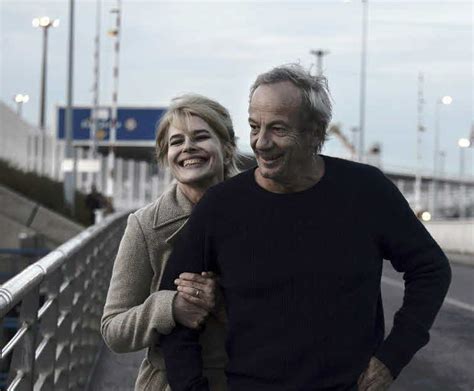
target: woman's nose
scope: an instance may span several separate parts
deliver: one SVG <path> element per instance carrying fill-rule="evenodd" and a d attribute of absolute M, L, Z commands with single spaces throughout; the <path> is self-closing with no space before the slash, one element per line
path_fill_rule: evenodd
<path fill-rule="evenodd" d="M 183 150 L 186 151 L 193 150 L 197 147 L 195 147 L 195 142 L 190 137 L 186 137 L 183 146 Z"/>

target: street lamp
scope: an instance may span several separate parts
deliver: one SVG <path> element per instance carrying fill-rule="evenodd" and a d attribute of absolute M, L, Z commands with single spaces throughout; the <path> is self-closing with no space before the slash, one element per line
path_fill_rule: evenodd
<path fill-rule="evenodd" d="M 322 76 L 323 74 L 323 57 L 331 52 L 327 51 L 329 50 L 324 50 L 318 49 L 320 50 L 311 50 L 310 53 L 311 54 L 315 56 L 316 56 L 317 64 L 316 62 L 317 70 L 317 76 Z"/>
<path fill-rule="evenodd" d="M 434 137 L 434 150 L 433 173 L 433 187 L 432 210 L 432 215 L 436 215 L 437 211 L 438 197 L 438 182 L 437 184 L 440 169 L 439 165 L 440 153 L 439 147 L 440 141 L 440 126 L 439 122 L 440 109 L 441 105 L 449 105 L 453 102 L 453 98 L 447 95 L 437 99 L 435 107 L 435 114 Z"/>
<path fill-rule="evenodd" d="M 29 100 L 29 95 L 23 94 L 16 94 L 13 98 L 17 105 L 17 113 L 20 118 L 22 114 L 22 107 L 23 103 L 27 103 Z"/>
<path fill-rule="evenodd" d="M 41 136 L 41 159 L 40 163 L 41 165 L 40 170 L 43 175 L 45 172 L 45 121 L 46 99 L 46 88 L 47 66 L 47 52 L 48 30 L 51 27 L 59 27 L 59 19 L 52 19 L 46 16 L 38 18 L 33 18 L 32 23 L 33 27 L 43 29 L 43 39 L 42 62 L 41 87 L 40 96 L 40 109 L 39 126 L 42 133 Z"/>
<path fill-rule="evenodd" d="M 469 139 L 465 138 L 460 138 L 458 141 L 458 145 L 460 148 L 460 166 L 459 173 L 461 178 L 464 176 L 465 172 L 465 149 L 470 147 L 471 143 Z"/>
<path fill-rule="evenodd" d="M 46 96 L 46 88 L 47 66 L 47 51 L 48 29 L 51 27 L 59 27 L 59 19 L 52 19 L 46 16 L 41 17 L 32 19 L 32 23 L 33 27 L 43 29 L 43 42 L 42 65 L 41 87 L 40 100 L 40 114 L 39 125 L 41 130 L 44 130 L 45 126 L 45 118 Z"/>
<path fill-rule="evenodd" d="M 367 57 L 368 20 L 368 14 L 369 0 L 361 0 L 363 6 L 362 25 L 361 60 L 360 86 L 359 109 L 359 140 L 357 149 L 358 155 L 358 160 L 360 163 L 364 159 L 365 141 L 365 127 L 366 101 L 365 103 L 366 95 L 366 79 Z M 343 0 L 344 3 L 351 3 L 353 0 Z"/>

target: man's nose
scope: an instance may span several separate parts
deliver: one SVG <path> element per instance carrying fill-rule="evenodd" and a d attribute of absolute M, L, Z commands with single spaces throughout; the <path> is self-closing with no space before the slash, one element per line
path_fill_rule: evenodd
<path fill-rule="evenodd" d="M 257 136 L 257 140 L 255 145 L 256 149 L 262 150 L 266 150 L 272 147 L 272 141 L 271 136 L 269 131 L 263 128 L 261 128 Z"/>

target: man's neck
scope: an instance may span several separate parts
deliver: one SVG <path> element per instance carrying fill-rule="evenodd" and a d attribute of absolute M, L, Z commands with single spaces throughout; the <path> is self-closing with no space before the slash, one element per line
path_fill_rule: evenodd
<path fill-rule="evenodd" d="M 310 166 L 305 169 L 300 170 L 301 174 L 290 178 L 286 180 L 282 178 L 277 180 L 263 177 L 258 167 L 255 171 L 255 179 L 258 185 L 268 191 L 276 193 L 291 193 L 303 191 L 313 186 L 321 180 L 325 173 L 325 164 L 323 158 L 318 155 Z"/>

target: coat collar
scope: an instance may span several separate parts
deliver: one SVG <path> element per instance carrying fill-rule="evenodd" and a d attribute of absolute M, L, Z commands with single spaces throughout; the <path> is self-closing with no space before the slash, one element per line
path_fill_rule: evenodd
<path fill-rule="evenodd" d="M 173 183 L 162 195 L 155 209 L 153 224 L 153 229 L 160 230 L 166 228 L 170 230 L 170 234 L 165 241 L 169 242 L 181 231 L 185 224 L 186 223 L 181 221 L 187 219 L 190 215 L 192 211 L 193 205 L 179 189 L 176 183 Z"/>

